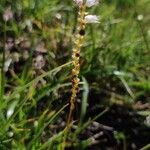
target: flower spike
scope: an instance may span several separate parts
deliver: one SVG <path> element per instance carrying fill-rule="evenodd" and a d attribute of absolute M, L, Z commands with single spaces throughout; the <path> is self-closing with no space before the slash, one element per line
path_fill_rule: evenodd
<path fill-rule="evenodd" d="M 79 7 L 78 18 L 77 32 L 75 36 L 74 37 L 74 46 L 72 50 L 72 58 L 73 66 L 71 76 L 72 85 L 71 94 L 72 92 L 71 97 L 69 103 L 70 101 L 70 108 L 67 121 L 66 130 L 68 131 L 73 120 L 73 113 L 75 109 L 75 103 L 76 101 L 79 88 L 79 84 L 80 80 L 79 78 L 80 68 L 80 51 L 82 47 L 84 41 L 85 31 L 86 24 L 91 23 L 99 23 L 99 20 L 97 16 L 95 15 L 88 15 L 88 12 L 86 12 L 86 7 L 90 7 L 98 4 L 99 2 L 99 0 L 73 0 L 75 4 Z"/>

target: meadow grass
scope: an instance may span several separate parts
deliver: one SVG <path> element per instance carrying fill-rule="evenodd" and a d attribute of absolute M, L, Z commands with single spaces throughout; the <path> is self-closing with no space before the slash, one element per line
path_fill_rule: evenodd
<path fill-rule="evenodd" d="M 35 150 L 50 149 L 48 150 L 62 149 L 62 145 L 69 108 L 69 101 L 71 93 L 71 84 L 70 75 L 72 67 L 72 61 L 71 57 L 73 42 L 73 35 L 76 31 L 78 10 L 71 0 L 66 0 L 62 1 L 58 0 L 0 0 L 0 72 L 0 146 L 0 150 Z M 83 133 L 87 133 L 88 127 L 100 118 L 111 109 L 112 105 L 124 106 L 130 109 L 143 118 L 137 121 L 149 130 L 149 125 L 144 122 L 145 118 L 150 115 L 150 100 L 149 96 L 150 88 L 150 51 L 149 47 L 150 31 L 149 27 L 150 17 L 149 12 L 150 4 L 148 0 L 114 0 L 113 2 L 109 0 L 104 0 L 99 5 L 88 10 L 92 14 L 100 15 L 100 23 L 88 25 L 85 34 L 85 42 L 81 50 L 81 65 L 79 91 L 74 118 L 73 125 L 67 137 L 65 145 L 68 149 L 86 149 L 100 143 L 96 139 L 100 136 L 95 133 L 92 136 L 87 134 L 86 138 L 81 138 Z M 123 129 L 113 135 L 116 142 L 122 149 L 129 149 L 132 137 L 128 139 Z M 6 22 L 3 19 L 3 15 L 6 9 L 11 6 L 13 18 Z M 10 65 L 8 71 L 4 73 L 4 68 L 5 62 L 9 59 L 13 60 Z M 149 148 L 149 143 L 144 143 L 136 147 L 142 150 Z M 40 63 L 36 62 L 39 55 L 43 58 Z M 143 109 L 141 104 L 147 104 Z M 11 38 L 13 42 L 8 41 Z M 150 132 L 146 134 L 150 136 Z"/>

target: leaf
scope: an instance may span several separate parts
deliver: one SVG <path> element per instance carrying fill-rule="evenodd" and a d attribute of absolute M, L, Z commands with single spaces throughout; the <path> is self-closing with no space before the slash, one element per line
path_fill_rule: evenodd
<path fill-rule="evenodd" d="M 87 82 L 85 78 L 83 77 L 82 76 L 83 84 L 83 88 L 84 92 L 83 90 L 82 100 L 81 109 L 80 122 L 79 124 L 83 124 L 82 123 L 86 114 L 88 104 L 87 100 L 88 101 L 89 87 Z"/>
<path fill-rule="evenodd" d="M 66 105 L 65 105 L 57 112 L 52 116 L 48 122 L 43 125 L 43 127 L 41 127 L 41 129 L 36 133 L 34 138 L 32 139 L 28 146 L 31 150 L 31 147 L 36 139 L 37 139 L 48 125 L 61 113 L 68 105 L 67 103 Z"/>

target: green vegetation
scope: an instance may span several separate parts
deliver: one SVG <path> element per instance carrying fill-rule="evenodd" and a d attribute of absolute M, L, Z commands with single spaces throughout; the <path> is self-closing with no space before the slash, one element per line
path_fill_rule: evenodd
<path fill-rule="evenodd" d="M 71 81 L 70 76 L 72 65 L 72 60 L 71 56 L 73 41 L 73 35 L 76 31 L 77 19 L 77 9 L 72 0 L 0 0 L 0 101 L 0 150 L 62 150 L 63 140 L 66 133 L 65 130 L 69 109 L 69 101 L 71 93 Z M 150 148 L 150 45 L 150 31 L 149 27 L 150 19 L 149 11 L 150 5 L 149 0 L 105 0 L 95 7 L 89 9 L 90 14 L 95 14 L 100 16 L 100 24 L 89 24 L 86 29 L 85 42 L 81 50 L 81 60 L 80 85 L 73 125 L 66 137 L 66 149 L 81 149 L 103 150 L 107 149 L 118 150 L 145 150 Z"/>

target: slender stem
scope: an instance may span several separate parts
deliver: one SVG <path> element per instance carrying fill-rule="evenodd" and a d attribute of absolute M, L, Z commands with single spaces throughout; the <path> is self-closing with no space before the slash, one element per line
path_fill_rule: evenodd
<path fill-rule="evenodd" d="M 4 43 L 3 50 L 2 59 L 2 63 L 1 76 L 1 82 L 0 95 L 0 100 L 4 99 L 3 98 L 4 93 L 5 81 L 5 70 L 4 72 L 5 59 L 6 45 L 6 21 L 4 24 L 4 36 L 3 45 Z"/>

